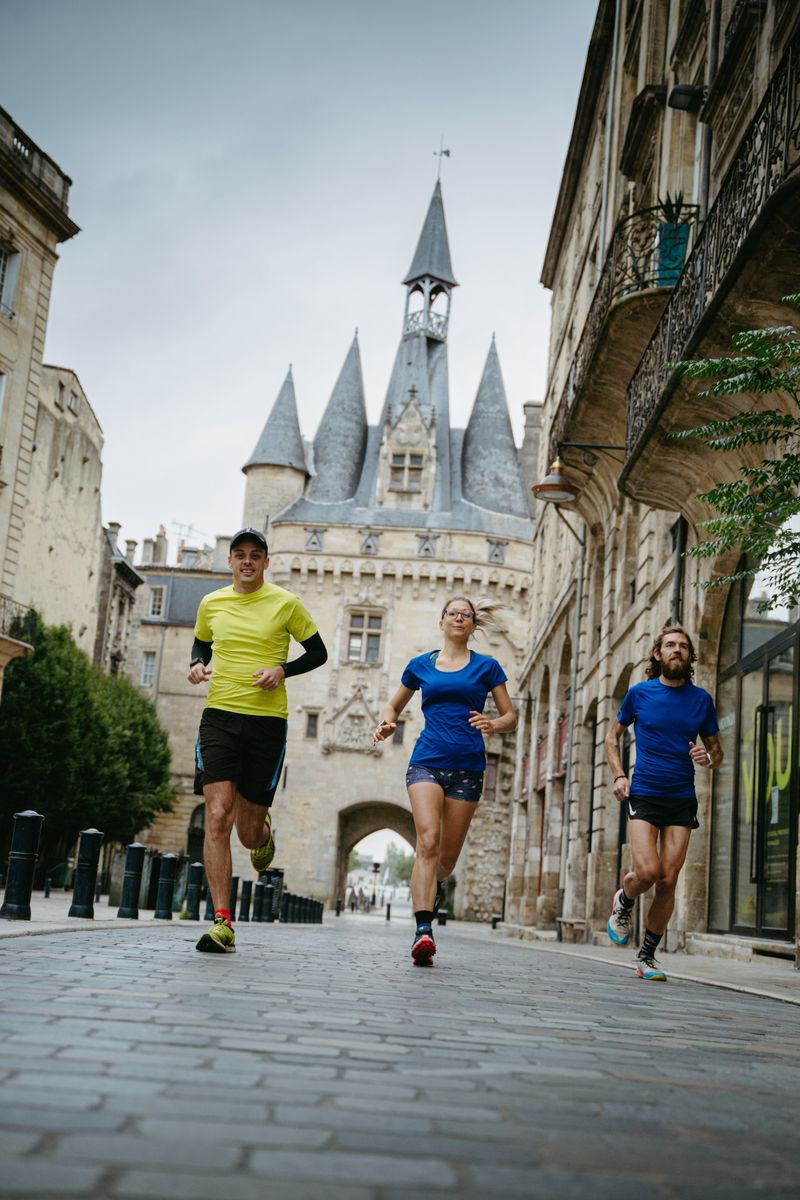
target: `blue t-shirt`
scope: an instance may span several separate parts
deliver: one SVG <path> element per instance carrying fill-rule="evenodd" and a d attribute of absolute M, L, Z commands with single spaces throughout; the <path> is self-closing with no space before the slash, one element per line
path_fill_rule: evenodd
<path fill-rule="evenodd" d="M 714 703 L 709 693 L 688 681 L 677 687 L 666 685 L 658 678 L 637 684 L 627 692 L 616 717 L 624 727 L 635 722 L 636 758 L 630 789 L 632 794 L 680 799 L 695 799 L 694 764 L 690 756 L 690 742 L 716 734 L 718 726 Z"/>
<path fill-rule="evenodd" d="M 483 772 L 485 768 L 485 747 L 483 733 L 469 725 L 470 711 L 482 712 L 489 692 L 508 679 L 503 670 L 493 657 L 471 651 L 469 662 L 458 671 L 437 671 L 429 651 L 412 659 L 404 670 L 401 681 L 404 686 L 412 690 L 420 689 L 425 724 L 415 744 L 410 763 L 452 769 Z"/>

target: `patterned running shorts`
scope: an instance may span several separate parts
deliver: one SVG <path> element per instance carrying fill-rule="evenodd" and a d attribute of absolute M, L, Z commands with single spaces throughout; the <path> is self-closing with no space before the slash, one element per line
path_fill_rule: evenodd
<path fill-rule="evenodd" d="M 406 775 L 406 786 L 423 782 L 437 784 L 444 792 L 445 797 L 463 800 L 470 802 L 479 802 L 482 793 L 484 776 L 483 772 L 432 767 L 421 764 L 409 764 Z"/>

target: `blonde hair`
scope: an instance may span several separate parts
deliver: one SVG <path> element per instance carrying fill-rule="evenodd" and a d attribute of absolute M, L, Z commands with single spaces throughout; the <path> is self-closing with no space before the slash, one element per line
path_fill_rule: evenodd
<path fill-rule="evenodd" d="M 500 601 L 487 595 L 479 596 L 474 602 L 464 595 L 454 595 L 449 598 L 444 605 L 441 612 L 441 618 L 443 619 L 448 608 L 455 601 L 460 601 L 468 604 L 472 612 L 476 632 L 491 630 L 502 630 L 503 626 L 497 615 L 498 611 L 506 606 Z"/>

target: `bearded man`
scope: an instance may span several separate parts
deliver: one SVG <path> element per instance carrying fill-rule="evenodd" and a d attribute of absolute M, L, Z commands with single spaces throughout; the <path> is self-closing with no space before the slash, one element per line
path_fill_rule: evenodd
<path fill-rule="evenodd" d="M 614 796 L 627 805 L 628 833 L 634 868 L 626 874 L 614 896 L 607 930 L 612 942 L 625 946 L 631 936 L 635 899 L 655 885 L 655 896 L 647 914 L 645 934 L 637 957 L 637 976 L 647 980 L 666 980 L 666 974 L 654 957 L 673 910 L 677 882 L 686 857 L 691 831 L 698 828 L 695 768 L 717 769 L 723 758 L 714 703 L 709 693 L 692 682 L 696 654 L 690 637 L 679 624 L 667 624 L 653 643 L 645 681 L 634 686 L 627 693 L 605 740 L 607 759 L 614 778 Z M 637 755 L 631 781 L 623 771 L 619 743 L 624 730 L 634 724 Z"/>

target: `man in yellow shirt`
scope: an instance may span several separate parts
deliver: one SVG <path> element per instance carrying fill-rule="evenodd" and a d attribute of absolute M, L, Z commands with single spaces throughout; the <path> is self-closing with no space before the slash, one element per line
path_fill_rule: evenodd
<path fill-rule="evenodd" d="M 284 679 L 319 667 L 328 659 L 325 646 L 309 613 L 295 595 L 263 579 L 269 562 L 267 542 L 262 533 L 248 526 L 232 538 L 228 560 L 234 583 L 204 596 L 199 605 L 188 681 L 195 685 L 211 680 L 206 707 L 202 715 L 196 749 L 198 779 L 206 804 L 204 862 L 215 911 L 213 926 L 197 941 L 197 950 L 226 953 L 235 951 L 235 937 L 228 908 L 231 878 L 230 834 L 234 825 L 240 842 L 251 851 L 251 861 L 256 872 L 266 869 L 274 855 L 269 809 L 281 775 L 285 755 L 288 709 Z M 302 644 L 305 654 L 287 664 L 290 637 Z"/>

